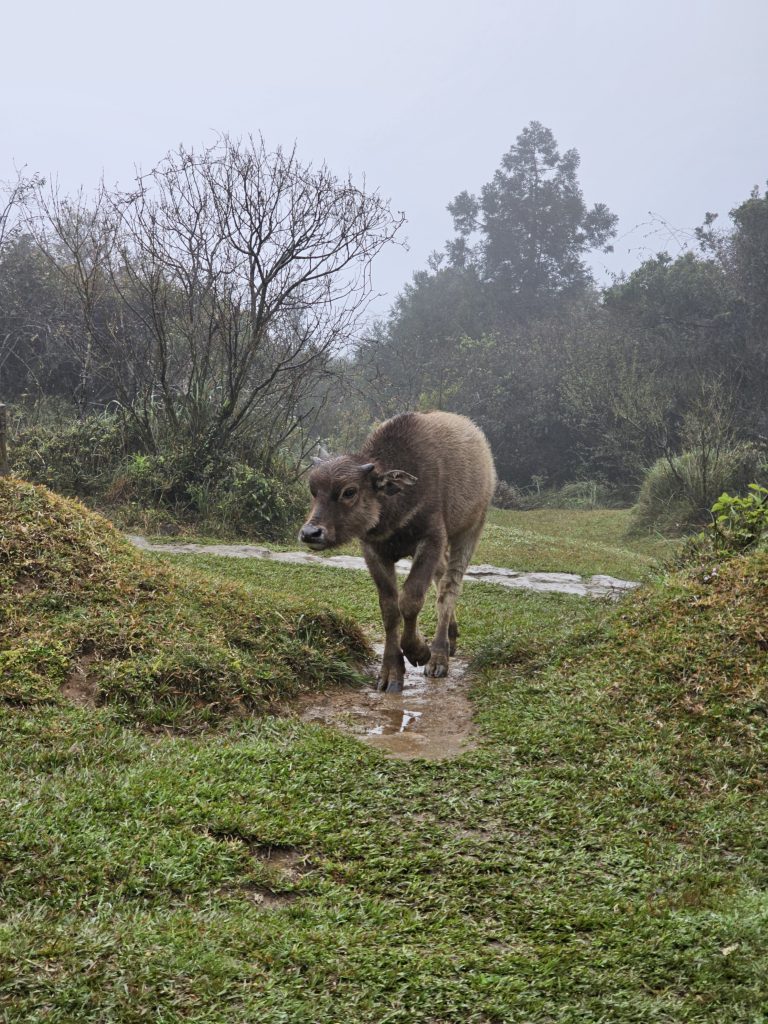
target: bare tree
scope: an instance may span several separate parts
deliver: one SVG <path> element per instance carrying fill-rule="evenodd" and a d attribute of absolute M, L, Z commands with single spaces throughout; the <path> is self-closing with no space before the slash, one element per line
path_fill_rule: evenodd
<path fill-rule="evenodd" d="M 135 391 L 133 407 L 149 442 L 157 430 L 185 433 L 202 450 L 216 451 L 246 429 L 263 431 L 265 444 L 271 451 L 301 424 L 317 373 L 352 340 L 371 294 L 371 259 L 393 238 L 403 221 L 382 198 L 336 177 L 326 168 L 301 165 L 294 151 L 268 150 L 261 138 L 236 141 L 225 136 L 202 152 L 182 148 L 168 155 L 129 192 L 102 191 L 101 204 L 115 211 L 118 239 L 112 266 L 112 282 L 134 324 L 135 349 L 120 354 Z"/>
<path fill-rule="evenodd" d="M 14 182 L 0 184 L 0 265 L 5 255 L 6 246 L 15 241 L 21 229 L 21 219 L 28 195 L 43 183 L 39 176 L 25 177 L 20 172 Z M 6 293 L 6 289 L 0 285 L 0 375 L 9 359 L 16 354 L 20 335 L 13 329 L 13 318 L 10 314 L 15 302 L 15 296 Z"/>
<path fill-rule="evenodd" d="M 125 344 L 115 345 L 114 323 L 116 316 L 114 291 L 111 281 L 117 222 L 112 209 L 100 190 L 92 201 L 82 189 L 73 197 L 61 197 L 57 185 L 38 182 L 32 196 L 28 196 L 26 226 L 60 281 L 63 301 L 57 316 L 57 342 L 66 350 L 77 369 L 78 380 L 71 398 L 79 415 L 83 416 L 110 397 L 124 379 L 124 371 L 115 372 L 125 357 Z"/>

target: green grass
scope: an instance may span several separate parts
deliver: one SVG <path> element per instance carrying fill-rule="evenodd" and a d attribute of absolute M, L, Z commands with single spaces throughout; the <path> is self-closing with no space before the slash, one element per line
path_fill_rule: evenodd
<path fill-rule="evenodd" d="M 768 554 L 759 554 L 656 579 L 614 609 L 597 602 L 468 584 L 461 604 L 462 644 L 477 662 L 474 697 L 482 738 L 481 748 L 450 763 L 395 762 L 331 730 L 253 713 L 221 720 L 216 730 L 188 735 L 152 734 L 122 718 L 119 701 L 93 709 L 15 700 L 0 711 L 0 1019 L 6 1024 L 132 1024 L 139 1021 L 283 1024 L 503 1024 L 759 1024 L 768 1004 Z M 146 576 L 169 571 L 176 585 L 224 597 L 237 593 L 237 608 L 292 608 L 379 630 L 375 594 L 366 574 L 201 557 L 167 560 L 136 559 Z M 293 869 L 279 867 L 282 848 L 293 850 Z"/>
<path fill-rule="evenodd" d="M 584 575 L 605 574 L 627 579 L 642 579 L 659 560 L 670 557 L 676 549 L 675 543 L 655 535 L 629 536 L 631 510 L 605 510 L 583 511 L 551 509 L 523 512 L 492 509 L 483 535 L 473 560 L 526 571 L 549 571 L 572 572 Z"/>

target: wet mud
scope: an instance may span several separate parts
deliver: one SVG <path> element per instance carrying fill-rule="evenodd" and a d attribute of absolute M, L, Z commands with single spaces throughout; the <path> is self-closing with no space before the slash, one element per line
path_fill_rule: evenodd
<path fill-rule="evenodd" d="M 448 679 L 437 679 L 425 677 L 423 667 L 415 668 L 407 664 L 403 694 L 378 693 L 375 689 L 375 665 L 371 669 L 371 688 L 358 690 L 338 689 L 320 694 L 307 694 L 292 704 L 290 711 L 304 722 L 327 725 L 354 736 L 367 745 L 400 759 L 421 758 L 435 760 L 454 758 L 476 746 L 477 739 L 468 692 L 470 683 L 467 673 L 467 663 L 460 658 L 452 658 Z M 384 647 L 376 647 L 377 658 L 381 657 Z"/>

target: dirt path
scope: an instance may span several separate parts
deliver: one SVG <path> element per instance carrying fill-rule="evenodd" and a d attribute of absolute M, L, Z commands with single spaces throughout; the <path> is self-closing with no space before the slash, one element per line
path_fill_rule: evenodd
<path fill-rule="evenodd" d="M 569 573 L 523 572 L 487 565 L 470 565 L 465 576 L 466 580 L 493 584 L 515 589 L 524 589 L 540 592 L 556 592 L 588 597 L 617 599 L 623 594 L 640 585 L 636 582 L 617 579 L 603 574 L 585 577 Z M 171 543 L 151 544 L 146 538 L 136 535 L 128 535 L 128 539 L 139 549 L 168 554 L 200 554 L 234 558 L 259 559 L 296 564 L 309 564 L 365 571 L 366 567 L 362 557 L 345 555 L 324 557 L 305 551 L 276 552 L 257 545 L 235 544 L 204 545 L 192 543 Z M 410 561 L 405 559 L 396 564 L 399 574 L 406 574 L 410 569 Z"/>
<path fill-rule="evenodd" d="M 304 695 L 285 709 L 287 714 L 296 715 L 304 721 L 336 728 L 383 752 L 400 759 L 422 758 L 436 760 L 456 757 L 477 745 L 469 695 L 470 683 L 467 662 L 459 658 L 452 658 L 449 678 L 436 680 L 425 676 L 423 669 L 406 666 L 405 690 L 400 694 L 379 693 L 374 688 L 357 690 L 345 688 Z M 543 592 L 556 592 L 588 597 L 616 599 L 640 584 L 601 575 L 586 578 L 567 573 L 520 572 L 488 565 L 472 565 L 468 569 L 464 579 L 508 587 Z M 151 543 L 141 536 L 129 535 L 128 539 L 139 549 L 168 554 L 199 554 L 366 570 L 363 557 L 343 555 L 323 557 L 305 551 L 277 552 L 255 545 L 204 545 L 192 543 Z M 410 560 L 397 563 L 397 571 L 403 575 L 410 570 Z M 381 657 L 384 647 L 377 647 L 377 657 Z"/>

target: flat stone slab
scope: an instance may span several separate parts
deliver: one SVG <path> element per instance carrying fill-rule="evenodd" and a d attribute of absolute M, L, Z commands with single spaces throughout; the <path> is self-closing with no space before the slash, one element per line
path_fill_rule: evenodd
<path fill-rule="evenodd" d="M 523 589 L 539 592 L 556 592 L 585 597 L 617 599 L 641 584 L 604 575 L 583 577 L 576 574 L 551 572 L 523 572 L 487 565 L 470 565 L 465 574 L 465 580 L 494 584 L 514 589 Z M 322 556 L 306 551 L 277 552 L 258 545 L 238 544 L 203 545 L 194 543 L 172 543 L 152 544 L 146 538 L 136 535 L 126 535 L 129 541 L 142 550 L 176 555 L 191 554 L 250 559 L 260 559 L 293 564 L 309 564 L 357 570 L 367 570 L 363 557 L 346 555 Z M 407 574 L 410 570 L 410 559 L 402 559 L 396 566 L 398 574 Z"/>

